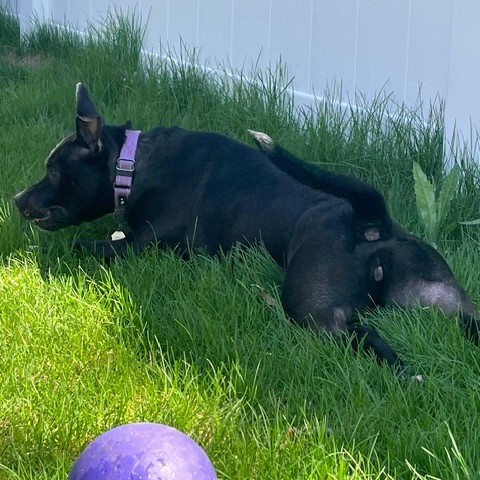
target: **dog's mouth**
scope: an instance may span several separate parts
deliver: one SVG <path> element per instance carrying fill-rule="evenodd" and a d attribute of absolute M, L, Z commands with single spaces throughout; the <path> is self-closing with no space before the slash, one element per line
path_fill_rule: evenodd
<path fill-rule="evenodd" d="M 24 212 L 24 217 L 31 221 L 42 230 L 53 231 L 72 224 L 70 216 L 65 208 L 60 206 L 52 206 L 47 209 L 43 209 L 40 211 L 34 216 L 28 212 Z"/>

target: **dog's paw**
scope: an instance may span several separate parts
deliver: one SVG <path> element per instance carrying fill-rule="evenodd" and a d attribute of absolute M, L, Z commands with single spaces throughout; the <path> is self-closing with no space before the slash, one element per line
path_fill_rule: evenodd
<path fill-rule="evenodd" d="M 103 241 L 75 241 L 73 245 L 74 250 L 80 253 L 86 253 L 102 259 L 106 261 L 110 261 L 112 259 L 117 255 L 117 250 L 111 245 L 115 242 Z"/>
<path fill-rule="evenodd" d="M 417 373 L 412 367 L 408 366 L 403 366 L 399 371 L 399 377 L 403 380 L 405 380 L 415 384 L 423 384 L 425 381 L 425 377 L 422 375 Z"/>
<path fill-rule="evenodd" d="M 73 246 L 74 251 L 81 253 L 95 253 L 95 246 L 96 242 L 94 241 L 75 240 L 73 243 L 72 248 Z"/>

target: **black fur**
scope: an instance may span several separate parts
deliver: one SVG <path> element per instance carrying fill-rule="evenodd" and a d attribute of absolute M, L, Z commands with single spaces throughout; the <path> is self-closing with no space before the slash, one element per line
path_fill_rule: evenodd
<path fill-rule="evenodd" d="M 262 132 L 248 130 L 259 147 L 279 169 L 285 172 L 300 183 L 344 199 L 350 203 L 355 213 L 359 241 L 372 241 L 380 239 L 388 239 L 394 234 L 393 230 L 394 226 L 384 198 L 380 192 L 370 185 L 354 177 L 335 173 L 299 159 L 289 152 L 278 145 L 268 136 Z"/>
<path fill-rule="evenodd" d="M 372 327 L 357 324 L 355 313 L 372 305 L 437 305 L 449 314 L 461 312 L 464 325 L 472 337 L 478 338 L 477 313 L 471 301 L 456 281 L 444 259 L 423 241 L 406 233 L 391 220 L 382 197 L 376 190 L 361 182 L 309 167 L 284 150 L 276 149 L 273 156 L 217 134 L 159 127 L 141 134 L 136 157 L 136 167 L 131 195 L 126 203 L 124 215 L 130 231 L 124 240 L 95 242 L 90 247 L 108 258 L 123 254 L 128 246 L 138 251 L 152 242 L 185 251 L 189 248 L 202 247 L 212 254 L 229 250 L 237 241 L 249 245 L 261 241 L 276 262 L 285 268 L 282 302 L 286 312 L 297 322 L 320 332 L 346 333 L 352 337 L 354 345 L 373 351 L 379 360 L 402 368 L 406 367 L 394 351 Z M 40 228 L 52 230 L 94 219 L 113 211 L 113 185 L 115 164 L 127 126 L 105 126 L 82 84 L 77 85 L 77 110 L 76 133 L 59 144 L 47 159 L 47 173 L 41 181 L 15 196 L 15 200 L 22 215 L 36 223 Z M 364 233 L 374 224 L 374 236 Z M 373 202 L 376 206 L 372 211 L 364 201 Z"/>

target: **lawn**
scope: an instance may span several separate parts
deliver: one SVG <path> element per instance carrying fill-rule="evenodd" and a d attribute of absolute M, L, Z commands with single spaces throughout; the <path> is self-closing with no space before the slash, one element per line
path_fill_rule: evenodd
<path fill-rule="evenodd" d="M 277 301 L 282 281 L 281 271 L 261 248 L 236 250 L 214 259 L 197 253 L 187 263 L 171 251 L 149 250 L 106 265 L 87 254 L 77 254 L 71 247 L 75 239 L 105 238 L 116 227 L 112 217 L 50 234 L 37 230 L 21 219 L 10 198 L 43 175 L 45 156 L 74 126 L 74 95 L 76 82 L 85 81 L 108 123 L 122 123 L 130 118 L 136 127 L 144 130 L 159 124 L 217 131 L 251 144 L 245 129 L 263 130 L 298 155 L 338 171 L 348 171 L 376 185 L 384 193 L 394 216 L 414 234 L 425 235 L 415 204 L 412 164 L 417 161 L 438 189 L 445 180 L 445 163 L 455 161 L 462 167 L 462 181 L 450 203 L 446 224 L 475 219 L 480 211 L 479 174 L 471 157 L 476 153 L 457 140 L 445 149 L 441 103 L 413 111 L 396 105 L 387 94 L 368 101 L 359 96 L 355 101 L 363 108 L 346 110 L 335 102 L 335 88 L 313 109 L 298 111 L 288 93 L 289 77 L 282 65 L 270 71 L 255 70 L 215 76 L 196 66 L 196 52 L 177 48 L 183 60 L 175 62 L 167 50 L 162 60 L 141 55 L 142 26 L 138 19 L 111 15 L 81 38 L 66 29 L 36 26 L 20 43 L 17 21 L 0 9 L 0 147 L 2 167 L 0 183 L 0 479 L 64 479 L 77 455 L 99 434 L 124 422 L 149 421 L 172 425 L 193 437 L 209 455 L 221 479 L 480 479 L 480 350 L 463 337 L 455 322 L 435 310 L 377 310 L 364 315 L 363 321 L 375 325 L 386 339 L 427 379 L 422 385 L 398 378 L 392 371 L 326 337 L 319 339 L 289 323 Z M 474 300 L 480 300 L 479 265 L 480 225 L 462 225 L 439 232 L 438 247 Z M 395 106 L 398 114 L 387 115 Z"/>

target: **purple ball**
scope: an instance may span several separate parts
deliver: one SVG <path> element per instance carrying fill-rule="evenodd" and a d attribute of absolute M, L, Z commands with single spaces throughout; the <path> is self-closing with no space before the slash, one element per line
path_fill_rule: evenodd
<path fill-rule="evenodd" d="M 217 480 L 216 473 L 210 460 L 201 447 L 187 435 L 171 427 L 160 424 L 150 423 L 135 423 L 117 427 L 97 437 L 81 454 L 75 462 L 69 475 L 68 480 L 207 480 Z"/>

